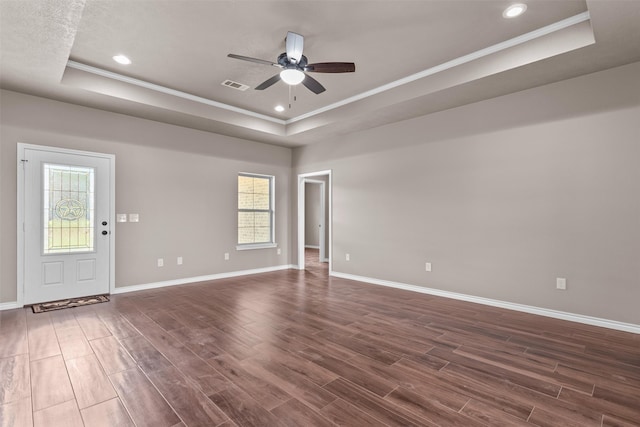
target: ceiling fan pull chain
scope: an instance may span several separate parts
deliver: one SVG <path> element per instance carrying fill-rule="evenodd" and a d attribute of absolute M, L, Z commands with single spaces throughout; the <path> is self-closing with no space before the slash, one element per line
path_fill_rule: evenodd
<path fill-rule="evenodd" d="M 289 86 L 289 109 L 292 109 L 292 104 L 296 102 L 297 100 L 297 95 L 295 95 L 295 86 Z"/>

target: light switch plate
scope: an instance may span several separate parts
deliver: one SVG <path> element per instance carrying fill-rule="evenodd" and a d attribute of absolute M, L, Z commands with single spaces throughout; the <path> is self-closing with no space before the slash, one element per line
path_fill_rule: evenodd
<path fill-rule="evenodd" d="M 116 219 L 116 220 L 118 223 L 122 223 L 127 222 L 127 214 L 117 214 Z"/>
<path fill-rule="evenodd" d="M 135 213 L 136 214 L 131 213 L 133 214 L 129 214 L 129 222 L 139 222 L 139 214 Z"/>

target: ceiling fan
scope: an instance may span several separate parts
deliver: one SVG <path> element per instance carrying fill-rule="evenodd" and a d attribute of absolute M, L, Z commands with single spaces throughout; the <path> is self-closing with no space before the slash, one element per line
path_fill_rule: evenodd
<path fill-rule="evenodd" d="M 257 90 L 264 90 L 281 80 L 290 85 L 296 85 L 301 83 L 315 94 L 319 94 L 327 90 L 316 80 L 305 73 L 309 72 L 330 73 L 336 73 L 355 72 L 355 64 L 351 62 L 330 62 L 309 64 L 306 56 L 302 55 L 304 42 L 304 37 L 298 33 L 288 32 L 286 38 L 286 52 L 279 55 L 275 63 L 270 61 L 254 58 L 233 54 L 228 54 L 228 57 L 280 68 L 283 70 L 254 88 Z"/>

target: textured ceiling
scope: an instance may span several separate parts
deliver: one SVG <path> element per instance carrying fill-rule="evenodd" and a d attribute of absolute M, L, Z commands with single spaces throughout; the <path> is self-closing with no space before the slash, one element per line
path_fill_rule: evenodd
<path fill-rule="evenodd" d="M 199 129 L 285 146 L 315 143 L 342 133 L 392 122 L 619 65 L 640 60 L 640 1 L 599 0 L 527 1 L 528 9 L 522 17 L 506 20 L 500 14 L 511 2 L 499 0 L 390 1 L 184 1 L 0 0 L 0 85 L 4 88 Z M 281 82 L 262 92 L 252 88 L 278 72 L 277 68 L 227 58 L 228 52 L 274 61 L 283 50 L 287 30 L 305 35 L 304 53 L 311 62 L 355 61 L 356 73 L 312 75 L 328 89 L 318 96 L 299 85 L 291 89 Z M 251 87 L 242 93 L 219 84 L 228 78 Z M 129 67 L 116 64 L 110 57 L 123 52 L 134 61 Z M 274 105 L 293 105 L 282 113 L 274 112 Z"/>

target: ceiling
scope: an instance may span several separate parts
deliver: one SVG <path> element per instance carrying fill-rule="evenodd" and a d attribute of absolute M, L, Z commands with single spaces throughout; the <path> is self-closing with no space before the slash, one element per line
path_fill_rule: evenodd
<path fill-rule="evenodd" d="M 281 1 L 99 0 L 0 0 L 0 87 L 114 112 L 277 145 L 293 147 L 336 138 L 341 134 L 406 119 L 640 60 L 640 0 L 524 0 L 528 7 L 526 14 L 509 20 L 502 17 L 503 10 L 514 1 L 496 0 Z M 283 52 L 287 30 L 304 35 L 304 53 L 311 62 L 356 62 L 356 73 L 312 75 L 328 89 L 317 96 L 301 85 L 292 87 L 280 82 L 262 92 L 252 89 L 280 71 L 274 67 L 227 58 L 228 52 L 273 61 Z M 220 84 L 228 79 L 251 87 L 244 92 Z M 129 65 L 119 65 L 111 59 L 115 54 L 126 54 L 133 62 Z M 287 107 L 281 114 L 273 110 L 277 104 Z"/>

